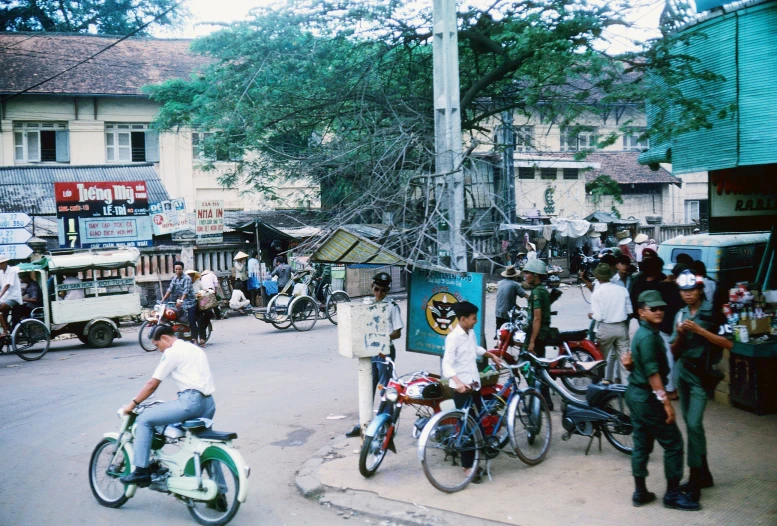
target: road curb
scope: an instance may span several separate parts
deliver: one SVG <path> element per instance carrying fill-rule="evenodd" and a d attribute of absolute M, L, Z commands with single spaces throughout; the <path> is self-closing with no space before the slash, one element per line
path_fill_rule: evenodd
<path fill-rule="evenodd" d="M 380 525 L 437 526 L 459 526 L 476 520 L 479 525 L 494 525 L 503 524 L 436 508 L 432 508 L 412 503 L 397 501 L 384 498 L 373 492 L 349 489 L 344 489 L 327 486 L 321 483 L 318 471 L 321 465 L 340 456 L 340 452 L 353 445 L 350 440 L 344 437 L 338 437 L 331 440 L 329 444 L 321 448 L 309 459 L 305 462 L 295 476 L 295 485 L 302 496 L 312 500 L 316 500 L 324 507 L 333 509 L 343 519 L 369 518 L 378 521 Z"/>

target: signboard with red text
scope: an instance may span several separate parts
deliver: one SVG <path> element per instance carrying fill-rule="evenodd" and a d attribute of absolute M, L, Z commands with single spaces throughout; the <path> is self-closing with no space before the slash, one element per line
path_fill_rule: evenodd
<path fill-rule="evenodd" d="M 709 225 L 711 233 L 745 232 L 766 231 L 771 229 L 772 224 L 777 223 L 777 165 L 759 165 L 709 171 Z"/>
<path fill-rule="evenodd" d="M 223 214 L 224 209 L 223 200 L 209 200 L 207 201 L 197 201 L 195 209 L 195 231 L 197 244 L 205 244 L 222 243 L 224 227 Z"/>
<path fill-rule="evenodd" d="M 140 247 L 152 245 L 152 229 L 149 211 L 146 183 L 142 181 L 132 182 L 76 182 L 54 183 L 59 231 L 59 243 L 61 247 L 76 248 L 108 247 L 115 246 L 133 246 Z"/>

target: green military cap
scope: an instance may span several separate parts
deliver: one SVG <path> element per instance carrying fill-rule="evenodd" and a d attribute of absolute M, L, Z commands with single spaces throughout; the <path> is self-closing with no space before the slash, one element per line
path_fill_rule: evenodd
<path fill-rule="evenodd" d="M 662 298 L 660 292 L 655 290 L 648 290 L 641 293 L 638 298 L 638 304 L 644 304 L 649 307 L 654 307 L 667 306 L 666 302 Z"/>

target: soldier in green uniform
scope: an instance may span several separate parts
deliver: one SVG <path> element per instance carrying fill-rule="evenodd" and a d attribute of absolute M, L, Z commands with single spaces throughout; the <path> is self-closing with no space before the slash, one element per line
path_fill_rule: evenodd
<path fill-rule="evenodd" d="M 664 448 L 664 470 L 667 481 L 667 490 L 663 500 L 664 506 L 668 508 L 691 511 L 700 509 L 698 502 L 692 501 L 681 491 L 680 484 L 683 473 L 683 445 L 682 436 L 676 423 L 674 409 L 664 390 L 669 372 L 669 367 L 664 344 L 659 334 L 659 326 L 663 318 L 666 304 L 657 290 L 643 291 L 637 298 L 637 307 L 641 325 L 631 341 L 631 352 L 624 357 L 624 365 L 631 371 L 625 396 L 631 413 L 633 433 L 632 471 L 636 488 L 632 498 L 633 505 L 638 507 L 656 500 L 655 494 L 647 490 L 646 483 L 648 461 L 655 440 Z"/>
<path fill-rule="evenodd" d="M 705 300 L 703 277 L 687 270 L 678 275 L 677 284 L 686 306 L 678 312 L 674 325 L 675 329 L 671 341 L 671 350 L 677 361 L 674 373 L 682 412 L 687 428 L 688 442 L 687 463 L 690 469 L 690 478 L 683 488 L 692 499 L 699 500 L 702 489 L 712 487 L 714 482 L 708 466 L 706 437 L 703 425 L 703 418 L 708 396 L 704 383 L 709 375 L 713 363 L 717 361 L 713 355 L 713 350 L 719 347 L 730 349 L 734 346 L 728 338 L 718 335 L 720 325 L 714 312 L 712 303 Z"/>
<path fill-rule="evenodd" d="M 529 315 L 529 322 L 525 341 L 527 350 L 541 357 L 545 357 L 545 342 L 550 335 L 551 312 L 550 308 L 551 302 L 549 293 L 542 282 L 543 277 L 547 276 L 547 266 L 543 261 L 535 259 L 528 262 L 523 269 L 525 287 L 532 290 L 528 301 Z M 550 410 L 553 410 L 553 404 L 550 395 L 549 387 L 543 383 L 541 387 L 541 391 L 547 402 Z"/>

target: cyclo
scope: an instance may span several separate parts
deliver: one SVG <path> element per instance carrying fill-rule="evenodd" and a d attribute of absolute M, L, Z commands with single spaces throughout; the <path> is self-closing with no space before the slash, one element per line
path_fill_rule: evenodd
<path fill-rule="evenodd" d="M 326 318 L 333 324 L 337 325 L 337 303 L 350 302 L 351 298 L 347 293 L 341 290 L 332 291 L 330 284 L 324 285 L 322 293 L 325 299 L 321 304 L 316 299 L 312 291 L 315 271 L 312 267 L 304 267 L 294 273 L 289 281 L 280 292 L 270 300 L 266 309 L 254 311 L 254 316 L 258 319 L 267 323 L 271 323 L 275 328 L 282 330 L 292 326 L 299 331 L 307 331 L 313 328 L 319 318 Z"/>
<path fill-rule="evenodd" d="M 119 319 L 124 316 L 137 316 L 141 313 L 140 295 L 136 288 L 135 279 L 128 270 L 135 267 L 139 258 L 139 252 L 136 248 L 123 247 L 107 249 L 93 249 L 63 253 L 50 254 L 35 262 L 22 264 L 18 267 L 20 272 L 28 272 L 41 288 L 43 307 L 34 308 L 24 319 L 13 319 L 14 328 L 6 342 L 24 360 L 38 360 L 48 351 L 51 338 L 73 332 L 81 342 L 97 348 L 109 347 L 115 338 L 120 338 Z M 69 291 L 83 291 L 83 296 L 75 299 L 66 298 Z M 76 278 L 80 273 L 84 279 Z"/>

